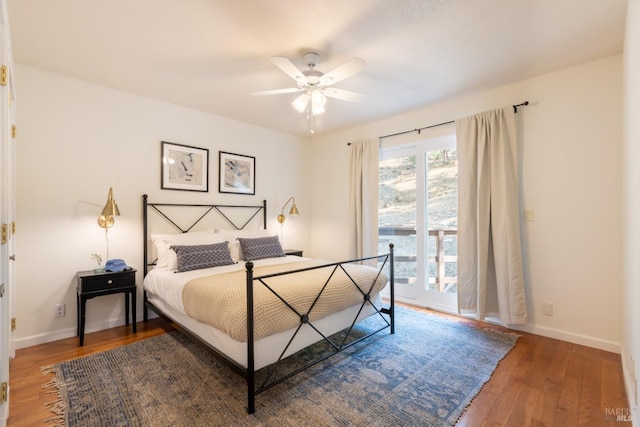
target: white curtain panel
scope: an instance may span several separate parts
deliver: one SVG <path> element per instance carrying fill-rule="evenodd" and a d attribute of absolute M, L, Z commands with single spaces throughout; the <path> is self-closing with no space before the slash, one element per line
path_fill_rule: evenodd
<path fill-rule="evenodd" d="M 479 319 L 497 317 L 506 324 L 523 324 L 527 322 L 527 313 L 522 264 L 519 216 L 518 158 L 515 113 L 511 106 L 502 109 L 480 113 L 470 117 L 456 120 L 456 130 L 459 168 L 458 233 L 458 309 L 461 314 L 470 314 Z"/>
<path fill-rule="evenodd" d="M 377 254 L 377 210 L 378 188 L 378 153 L 377 148 L 373 148 L 369 139 L 350 143 L 351 150 L 350 165 L 350 197 L 351 217 L 354 222 L 356 255 L 358 258 Z"/>

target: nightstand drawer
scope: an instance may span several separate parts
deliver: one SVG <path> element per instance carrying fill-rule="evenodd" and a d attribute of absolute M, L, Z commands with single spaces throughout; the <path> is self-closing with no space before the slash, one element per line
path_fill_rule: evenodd
<path fill-rule="evenodd" d="M 78 274 L 78 287 L 81 292 L 89 292 L 121 288 L 135 285 L 135 270 L 118 273 L 97 274 L 93 272 L 88 272 L 86 276 L 81 273 Z"/>
<path fill-rule="evenodd" d="M 303 255 L 303 251 L 298 249 L 284 249 L 284 253 L 287 255 L 292 255 L 302 257 Z"/>

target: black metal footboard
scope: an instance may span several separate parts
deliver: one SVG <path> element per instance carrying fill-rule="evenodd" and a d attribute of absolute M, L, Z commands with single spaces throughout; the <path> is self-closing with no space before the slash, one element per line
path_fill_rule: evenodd
<path fill-rule="evenodd" d="M 339 353 L 363 340 L 388 328 L 391 334 L 395 334 L 394 311 L 394 244 L 389 244 L 389 254 L 381 255 L 334 263 L 254 277 L 253 262 L 246 262 L 247 292 L 247 366 L 246 374 L 247 390 L 247 410 L 250 415 L 255 412 L 255 401 L 256 395 L 323 361 L 332 356 Z M 295 331 L 281 352 L 276 362 L 265 368 L 267 372 L 263 380 L 256 385 L 254 323 L 254 286 L 264 286 L 268 289 L 299 317 L 300 321 Z M 347 275 L 354 286 L 363 295 L 359 310 L 344 333 L 337 343 L 317 329 L 310 320 L 309 315 L 325 289 L 334 273 L 339 270 L 343 271 Z M 274 290 L 268 283 L 270 278 L 328 267 L 333 267 L 323 287 L 315 298 L 314 302 L 305 313 L 300 313 Z M 308 325 L 316 331 L 324 342 L 328 343 L 330 351 L 313 360 L 293 369 L 285 375 L 272 379 L 273 374 L 285 358 L 287 351 L 303 325 Z M 368 290 L 363 291 L 345 269 L 343 265 L 355 263 L 370 262 L 377 259 L 378 271 Z M 388 307 L 377 307 L 371 300 L 371 292 L 378 278 L 388 265 L 389 271 L 390 302 Z M 370 316 L 381 316 L 383 326 L 356 337 L 352 337 L 352 332 L 363 310 L 368 304 L 375 312 Z"/>

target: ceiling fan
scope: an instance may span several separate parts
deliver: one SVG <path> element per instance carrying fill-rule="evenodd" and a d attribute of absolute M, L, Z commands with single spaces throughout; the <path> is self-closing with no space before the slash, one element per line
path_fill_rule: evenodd
<path fill-rule="evenodd" d="M 310 123 L 310 130 L 313 134 L 313 116 L 325 112 L 326 97 L 353 102 L 357 102 L 363 99 L 364 95 L 359 93 L 342 89 L 331 87 L 332 85 L 349 77 L 361 71 L 366 67 L 366 63 L 362 59 L 354 57 L 331 71 L 323 73 L 315 68 L 319 60 L 319 55 L 314 52 L 308 52 L 303 57 L 308 69 L 303 71 L 299 70 L 287 57 L 274 56 L 270 60 L 297 83 L 297 87 L 251 92 L 255 96 L 304 92 L 294 100 L 292 104 L 296 110 L 302 113 L 306 112 Z"/>

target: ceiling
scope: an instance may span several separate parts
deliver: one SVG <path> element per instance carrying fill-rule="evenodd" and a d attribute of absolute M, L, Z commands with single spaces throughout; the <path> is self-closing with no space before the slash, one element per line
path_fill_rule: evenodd
<path fill-rule="evenodd" d="M 310 137 L 306 116 L 294 110 L 291 103 L 298 93 L 256 97 L 249 92 L 296 86 L 294 81 L 268 60 L 273 56 L 284 56 L 304 70 L 302 55 L 310 50 L 321 54 L 317 69 L 326 72 L 355 56 L 367 62 L 366 70 L 337 83 L 335 87 L 367 94 L 364 101 L 357 103 L 329 99 L 325 112 L 315 120 L 316 136 L 413 110 L 465 94 L 522 80 L 533 76 L 622 52 L 627 0 L 235 0 L 8 0 L 14 62 L 291 134 Z"/>

